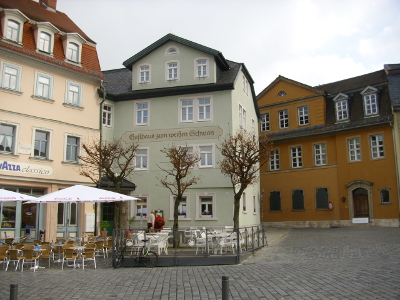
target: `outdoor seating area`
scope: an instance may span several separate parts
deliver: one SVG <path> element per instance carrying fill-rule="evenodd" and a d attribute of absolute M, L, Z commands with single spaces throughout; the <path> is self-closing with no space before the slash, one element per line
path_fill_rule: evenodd
<path fill-rule="evenodd" d="M 70 268 L 76 269 L 80 268 L 84 269 L 87 264 L 91 267 L 96 268 L 97 264 L 96 259 L 100 256 L 105 262 L 107 257 L 107 265 L 110 265 L 108 255 L 112 248 L 112 237 L 105 238 L 97 237 L 92 237 L 88 240 L 72 238 L 58 239 L 55 243 L 43 242 L 40 240 L 35 240 L 32 242 L 21 243 L 19 239 L 8 239 L 8 243 L 0 242 L 0 262 L 3 266 L 2 270 L 6 271 L 11 270 L 23 272 L 27 270 L 33 270 L 34 272 L 40 269 L 52 268 L 56 267 L 64 270 Z M 47 263 L 41 265 L 42 261 Z"/>
<path fill-rule="evenodd" d="M 178 230 L 177 235 L 180 244 L 174 247 L 174 233 L 172 229 L 165 229 L 154 232 L 153 231 L 141 230 L 135 231 L 126 238 L 125 230 L 114 230 L 113 236 L 114 240 L 114 244 L 113 248 L 116 256 L 123 251 L 129 255 L 136 253 L 139 248 L 143 246 L 145 240 L 148 249 L 158 254 L 159 258 L 159 265 L 163 265 L 163 261 L 176 257 L 190 257 L 191 264 L 197 265 L 194 259 L 213 258 L 228 258 L 232 261 L 238 261 L 240 255 L 250 252 L 267 245 L 267 241 L 262 228 L 256 226 L 234 229 L 232 225 L 220 228 L 192 227 Z M 213 264 L 219 264 L 214 262 Z"/>

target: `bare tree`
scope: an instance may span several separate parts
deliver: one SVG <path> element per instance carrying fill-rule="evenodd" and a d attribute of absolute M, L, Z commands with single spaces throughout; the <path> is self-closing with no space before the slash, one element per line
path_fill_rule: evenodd
<path fill-rule="evenodd" d="M 83 146 L 84 154 L 78 157 L 82 161 L 82 165 L 79 170 L 79 174 L 89 178 L 100 187 L 100 177 L 105 177 L 110 180 L 116 192 L 121 193 L 121 187 L 124 182 L 133 171 L 135 166 L 133 162 L 138 145 L 133 143 L 130 144 L 121 142 L 121 140 L 114 139 L 114 140 L 100 142 L 95 140 L 90 143 L 84 143 Z M 114 221 L 114 228 L 120 228 L 127 227 L 125 220 L 128 218 L 121 218 L 121 208 L 124 207 L 126 212 L 128 212 L 128 203 L 122 202 L 115 202 Z"/>
<path fill-rule="evenodd" d="M 241 129 L 239 129 L 234 135 L 228 134 L 217 147 L 221 152 L 223 158 L 219 163 L 223 175 L 230 177 L 234 193 L 234 214 L 233 216 L 234 228 L 239 228 L 239 220 L 240 200 L 244 191 L 247 187 L 256 183 L 259 176 L 259 171 L 262 166 L 269 161 L 271 153 L 272 142 L 267 135 L 259 136 Z"/>
<path fill-rule="evenodd" d="M 170 148 L 165 148 L 160 151 L 166 155 L 171 168 L 163 168 L 159 166 L 158 167 L 167 174 L 163 175 L 159 175 L 158 178 L 162 187 L 168 188 L 174 197 L 174 222 L 173 226 L 174 240 L 174 247 L 179 245 L 178 220 L 178 209 L 180 204 L 183 199 L 183 195 L 188 187 L 200 182 L 201 176 L 192 176 L 191 171 L 194 165 L 200 161 L 200 157 L 198 154 L 189 152 L 188 148 L 179 146 L 172 145 Z"/>

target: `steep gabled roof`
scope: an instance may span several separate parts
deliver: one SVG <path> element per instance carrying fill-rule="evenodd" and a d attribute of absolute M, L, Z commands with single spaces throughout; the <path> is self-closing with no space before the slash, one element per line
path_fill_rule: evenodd
<path fill-rule="evenodd" d="M 124 101 L 137 99 L 161 97 L 175 95 L 181 95 L 191 93 L 209 92 L 233 89 L 238 73 L 243 65 L 232 61 L 226 60 L 229 68 L 219 73 L 216 83 L 179 86 L 176 87 L 160 88 L 145 90 L 138 90 L 132 91 L 132 71 L 127 69 L 120 69 L 104 71 L 102 72 L 106 79 L 105 86 L 107 93 L 107 99 L 114 101 Z"/>
<path fill-rule="evenodd" d="M 173 41 L 187 46 L 209 54 L 214 56 L 218 65 L 223 69 L 229 69 L 229 65 L 225 59 L 221 52 L 194 42 L 185 39 L 172 34 L 167 34 L 167 35 L 158 40 L 122 63 L 127 68 L 132 70 L 132 65 L 141 59 L 168 42 Z"/>
<path fill-rule="evenodd" d="M 374 72 L 343 80 L 317 86 L 315 88 L 326 91 L 328 94 L 333 95 L 340 93 L 348 93 L 356 90 L 363 89 L 368 86 L 372 86 L 382 84 L 387 82 L 386 74 L 384 70 L 380 70 Z"/>
<path fill-rule="evenodd" d="M 29 18 L 35 21 L 40 22 L 44 22 L 48 21 L 53 25 L 64 32 L 71 33 L 77 33 L 87 40 L 94 44 L 96 43 L 86 35 L 66 14 L 57 10 L 56 13 L 53 12 L 40 5 L 39 3 L 32 0 L 0 0 L 0 7 L 5 8 L 18 9 L 25 15 Z"/>

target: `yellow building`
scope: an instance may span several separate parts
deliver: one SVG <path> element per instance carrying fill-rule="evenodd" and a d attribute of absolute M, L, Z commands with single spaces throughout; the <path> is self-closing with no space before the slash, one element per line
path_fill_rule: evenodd
<path fill-rule="evenodd" d="M 269 134 L 274 142 L 274 150 L 269 163 L 261 172 L 261 190 L 263 194 L 263 224 L 271 226 L 302 227 L 319 227 L 367 225 L 388 226 L 399 226 L 399 205 L 393 139 L 392 117 L 389 93 L 385 72 L 381 71 L 376 72 L 316 87 L 312 87 L 280 76 L 260 93 L 257 98 L 261 116 L 260 134 Z"/>
<path fill-rule="evenodd" d="M 31 195 L 38 196 L 77 184 L 92 184 L 89 179 L 78 174 L 79 164 L 78 156 L 83 142 L 100 138 L 99 121 L 101 100 L 98 95 L 97 91 L 103 78 L 100 67 L 95 44 L 84 32 L 63 13 L 56 10 L 56 1 L 12 1 L 0 0 L 0 18 L 1 22 L 0 57 L 0 188 Z M 45 231 L 44 239 L 49 241 L 68 236 L 77 236 L 87 229 L 84 222 L 86 213 L 93 215 L 92 204 L 26 204 L 19 201 L 0 202 L 1 218 L 0 236 L 19 237 L 28 234 L 30 239 L 38 239 L 41 231 Z"/>

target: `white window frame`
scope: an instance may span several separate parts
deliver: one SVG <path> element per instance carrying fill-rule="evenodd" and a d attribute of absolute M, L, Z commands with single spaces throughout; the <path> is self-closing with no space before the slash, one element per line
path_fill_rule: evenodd
<path fill-rule="evenodd" d="M 371 117 L 379 115 L 379 101 L 378 94 L 379 90 L 378 89 L 371 86 L 367 86 L 361 93 L 363 97 L 364 115 L 366 117 Z"/>
<path fill-rule="evenodd" d="M 11 138 L 11 151 L 1 151 L 0 149 L 0 154 L 15 155 L 17 152 L 17 146 L 18 134 L 19 124 L 13 122 L 5 121 L 0 120 L 0 125 L 6 126 L 13 127 L 13 132 Z M 7 134 L 1 135 L 0 133 L 0 144 L 4 143 L 3 142 L 9 135 Z"/>
<path fill-rule="evenodd" d="M 6 38 L 12 41 L 19 43 L 21 42 L 20 38 L 20 34 L 22 30 L 22 25 L 19 21 L 11 19 L 8 19 L 7 22 L 6 30 L 7 34 L 6 33 Z"/>
<path fill-rule="evenodd" d="M 197 116 L 197 120 L 200 122 L 208 122 L 212 120 L 212 101 L 211 97 L 204 97 L 200 98 L 201 97 L 197 98 L 197 109 L 198 113 Z M 210 102 L 206 103 L 200 103 L 201 101 L 205 101 L 203 100 L 207 100 Z M 208 111 L 209 116 L 207 118 L 207 108 L 209 108 L 209 113 Z M 205 116 L 202 118 L 200 117 L 201 113 Z M 203 110 L 203 112 L 200 111 Z"/>
<path fill-rule="evenodd" d="M 270 115 L 268 111 L 267 113 L 261 114 L 261 122 L 260 120 L 261 126 L 261 132 L 265 132 L 270 130 Z"/>
<path fill-rule="evenodd" d="M 257 204 L 256 195 L 253 195 L 253 214 L 255 214 L 256 216 L 257 212 Z"/>
<path fill-rule="evenodd" d="M 53 98 L 53 76 L 51 75 L 40 72 L 36 72 L 36 76 L 35 93 L 35 97 L 37 97 L 50 100 Z M 40 87 L 41 85 L 45 86 L 45 84 L 40 82 L 41 78 L 46 79 L 48 79 L 49 82 L 47 86 L 48 86 L 48 97 L 47 97 L 42 94 L 40 94 Z"/>
<path fill-rule="evenodd" d="M 72 133 L 65 133 L 65 137 L 64 158 L 64 162 L 68 163 L 77 164 L 79 163 L 79 160 L 78 156 L 79 156 L 81 152 L 81 148 L 83 137 L 80 135 L 79 135 Z M 78 144 L 73 147 L 76 147 L 76 155 L 75 160 L 73 160 L 69 159 L 68 154 L 68 147 L 69 149 L 68 139 L 69 137 L 77 139 Z"/>
<path fill-rule="evenodd" d="M 168 61 L 170 62 L 166 62 L 166 81 L 168 82 L 172 82 L 179 81 L 180 75 L 180 70 L 179 72 L 180 66 L 179 61 Z M 170 71 L 173 71 L 171 77 L 170 74 L 171 74 Z M 172 66 L 172 65 L 176 65 L 177 66 Z M 176 72 L 174 71 L 172 70 L 176 70 Z M 176 78 L 175 76 L 176 74 Z"/>
<path fill-rule="evenodd" d="M 71 81 L 67 81 L 66 98 L 65 103 L 69 106 L 78 107 L 82 107 L 82 101 L 83 85 L 79 83 Z M 74 91 L 70 89 L 73 87 L 78 88 L 78 91 Z M 71 92 L 73 96 L 73 99 L 71 99 Z M 74 96 L 77 96 L 77 99 L 75 99 L 76 97 Z M 77 101 L 77 103 L 74 102 Z"/>
<path fill-rule="evenodd" d="M 202 145 L 198 145 L 199 152 L 200 158 L 199 164 L 199 168 L 214 168 L 215 157 L 215 146 L 211 144 L 206 144 Z M 204 161 L 208 164 L 204 164 L 203 166 L 203 155 L 205 155 L 206 161 Z M 207 148 L 211 147 L 211 151 L 205 149 L 207 146 Z M 209 159 L 211 159 L 211 163 L 210 164 Z"/>
<path fill-rule="evenodd" d="M 137 171 L 148 171 L 149 169 L 149 149 L 148 147 L 146 148 L 137 148 L 136 151 L 134 162 L 134 170 Z M 146 159 L 146 166 L 144 166 L 143 161 L 144 156 Z M 146 151 L 146 153 L 139 154 L 138 151 Z M 139 168 L 137 164 L 140 157 L 140 165 Z"/>
<path fill-rule="evenodd" d="M 49 22 L 38 22 L 32 26 L 33 31 L 34 29 L 34 34 L 36 45 L 36 50 L 37 52 L 42 54 L 53 55 L 54 43 L 54 38 L 55 34 L 59 33 L 59 30 Z M 48 45 L 49 46 L 45 48 L 42 42 L 42 33 L 46 34 L 50 37 Z"/>
<path fill-rule="evenodd" d="M 189 220 L 191 219 L 190 214 L 190 195 L 186 193 L 185 193 L 182 195 L 185 200 L 186 205 L 186 216 L 178 215 L 180 221 L 181 220 Z M 176 196 L 172 195 L 170 195 L 170 217 L 169 219 L 170 221 L 174 220 L 174 208 L 175 200 Z M 182 206 L 182 201 L 181 204 L 178 206 Z M 179 207 L 178 209 L 178 214 L 179 212 Z"/>
<path fill-rule="evenodd" d="M 335 107 L 336 122 L 342 122 L 349 121 L 349 113 L 350 115 L 349 106 L 349 96 L 345 94 L 341 93 L 340 93 L 333 99 Z"/>
<path fill-rule="evenodd" d="M 86 40 L 81 36 L 77 33 L 65 33 L 61 38 L 63 42 L 64 53 L 65 59 L 66 62 L 74 64 L 81 66 L 82 50 L 83 44 L 85 44 Z M 76 55 L 76 60 L 71 57 L 70 44 L 74 44 L 78 47 Z"/>
<path fill-rule="evenodd" d="M 149 197 L 148 195 L 144 195 L 140 194 L 142 195 L 131 195 L 141 200 L 134 201 L 130 201 L 132 202 L 132 206 L 131 207 L 135 217 L 140 220 L 140 214 L 138 213 L 140 208 L 141 213 L 143 214 L 142 217 L 147 227 L 147 212 L 148 214 L 151 210 L 149 208 Z M 145 209 L 145 213 L 144 211 Z"/>
<path fill-rule="evenodd" d="M 170 46 L 166 49 L 165 54 L 166 56 L 171 55 L 176 55 L 180 53 L 179 50 L 180 49 L 175 46 Z"/>
<path fill-rule="evenodd" d="M 2 77 L 1 88 L 7 90 L 16 92 L 20 92 L 21 90 L 21 78 L 22 68 L 21 66 L 6 62 L 3 62 L 2 67 Z M 12 69 L 16 71 L 16 74 L 12 74 L 6 71 L 6 68 Z M 15 84 L 11 81 L 13 77 L 15 82 Z M 6 76 L 10 76 L 10 78 L 6 78 Z M 4 84 L 8 83 L 7 86 Z"/>
<path fill-rule="evenodd" d="M 280 156 L 279 149 L 272 149 L 271 151 L 271 155 L 269 164 L 271 172 L 272 171 L 279 170 L 280 166 Z"/>
<path fill-rule="evenodd" d="M 138 84 L 147 84 L 151 83 L 151 65 L 149 64 L 143 64 L 139 66 L 138 67 Z M 143 68 L 148 68 L 146 69 Z"/>
<path fill-rule="evenodd" d="M 136 126 L 149 126 L 150 124 L 150 101 L 134 101 L 134 121 Z M 147 105 L 147 108 L 144 108 L 140 106 Z M 144 116 L 145 113 L 147 113 L 147 116 Z M 147 118 L 147 120 L 146 121 L 143 119 Z M 140 123 L 139 120 L 140 119 L 141 119 Z M 140 118 L 139 117 L 140 114 Z"/>
<path fill-rule="evenodd" d="M 32 148 L 31 157 L 35 159 L 42 160 L 51 160 L 52 154 L 51 150 L 52 148 L 53 132 L 51 129 L 38 127 L 33 127 L 32 146 Z M 36 134 L 36 133 L 37 131 L 44 132 L 48 133 L 48 137 L 46 147 L 46 157 L 38 156 L 35 155 Z"/>
<path fill-rule="evenodd" d="M 103 127 L 109 127 L 109 128 L 113 127 L 113 123 L 114 119 L 113 117 L 114 111 L 114 106 L 108 103 L 103 103 L 102 112 L 102 123 Z M 107 107 L 107 109 L 104 108 Z"/>
<path fill-rule="evenodd" d="M 302 159 L 302 147 L 300 146 L 291 146 L 290 149 L 291 166 L 293 169 L 298 168 L 302 168 L 303 164 Z"/>
<path fill-rule="evenodd" d="M 298 125 L 300 126 L 304 126 L 309 124 L 309 113 L 308 106 L 306 105 L 304 106 L 302 106 L 298 107 Z"/>
<path fill-rule="evenodd" d="M 326 143 L 315 143 L 313 149 L 314 147 L 314 162 L 316 166 L 322 166 L 327 164 L 326 145 Z"/>
<path fill-rule="evenodd" d="M 251 122 L 251 130 L 254 135 L 256 132 L 255 125 L 255 121 L 252 117 Z"/>
<path fill-rule="evenodd" d="M 22 13 L 17 9 L 9 9 L 5 8 L 2 12 L 1 20 L 2 36 L 4 40 L 13 42 L 22 45 L 23 32 L 24 24 L 25 23 L 30 19 Z M 20 25 L 17 33 L 17 37 L 16 39 L 12 39 L 8 38 L 8 21 L 13 21 Z"/>
<path fill-rule="evenodd" d="M 208 58 L 200 57 L 202 58 L 199 58 L 195 59 L 195 78 L 200 78 L 198 79 L 207 78 L 209 75 L 209 65 Z"/>
<path fill-rule="evenodd" d="M 216 193 L 212 193 L 206 192 L 208 193 L 196 193 L 196 220 L 202 220 L 206 221 L 209 220 L 217 220 L 217 214 L 216 197 Z M 212 198 L 212 200 L 210 204 L 212 205 L 212 213 L 211 217 L 202 217 L 202 213 L 201 209 L 202 199 L 205 198 Z"/>
<path fill-rule="evenodd" d="M 246 95 L 248 95 L 249 85 L 249 83 L 245 75 L 243 74 L 242 73 L 243 83 L 243 91 L 244 91 Z"/>
<path fill-rule="evenodd" d="M 371 159 L 375 160 L 376 159 L 380 159 L 385 158 L 384 139 L 383 134 L 370 134 L 369 137 L 370 145 Z"/>
<path fill-rule="evenodd" d="M 279 110 L 278 112 L 279 128 L 281 129 L 285 129 L 289 128 L 289 113 L 288 109 L 281 109 L 283 110 Z"/>
<path fill-rule="evenodd" d="M 209 122 L 213 122 L 213 97 L 209 95 L 199 96 L 191 98 L 178 98 L 179 116 L 179 123 L 188 123 Z M 205 116 L 204 118 L 200 118 L 201 108 L 204 108 L 206 111 L 209 107 L 209 118 L 206 113 Z M 201 100 L 209 100 L 209 103 L 200 104 Z"/>
<path fill-rule="evenodd" d="M 348 157 L 349 162 L 360 162 L 362 159 L 361 146 L 361 142 L 360 137 L 352 137 L 347 139 Z"/>
<path fill-rule="evenodd" d="M 244 129 L 246 129 L 247 120 L 247 116 L 246 109 L 239 103 L 238 111 L 239 125 L 241 127 Z"/>

